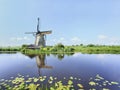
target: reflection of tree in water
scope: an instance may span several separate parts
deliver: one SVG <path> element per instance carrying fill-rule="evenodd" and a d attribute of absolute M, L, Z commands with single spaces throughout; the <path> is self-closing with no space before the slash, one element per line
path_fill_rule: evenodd
<path fill-rule="evenodd" d="M 71 56 L 75 53 L 66 53 L 67 56 Z"/>
<path fill-rule="evenodd" d="M 63 59 L 65 55 L 70 56 L 71 56 L 75 53 L 55 53 L 51 54 L 53 55 L 59 59 L 60 60 L 62 60 Z"/>
<path fill-rule="evenodd" d="M 53 56 L 59 58 L 57 59 L 62 60 L 64 57 L 64 53 L 52 53 Z"/>
<path fill-rule="evenodd" d="M 58 59 L 61 60 L 64 58 L 64 54 L 57 54 Z"/>
<path fill-rule="evenodd" d="M 36 62 L 38 69 L 38 73 L 40 77 L 41 74 L 41 69 L 45 68 L 48 69 L 52 69 L 52 66 L 47 66 L 45 60 L 46 62 L 46 54 L 41 54 L 37 55 L 25 55 L 27 56 L 32 59 L 32 58 L 36 57 Z"/>
<path fill-rule="evenodd" d="M 57 55 L 57 53 L 52 53 L 52 54 L 55 58 Z"/>
<path fill-rule="evenodd" d="M 50 56 L 50 54 L 48 53 L 45 55 Z"/>

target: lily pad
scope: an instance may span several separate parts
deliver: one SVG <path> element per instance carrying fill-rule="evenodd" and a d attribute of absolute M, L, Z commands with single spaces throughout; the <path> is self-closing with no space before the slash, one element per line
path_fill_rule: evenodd
<path fill-rule="evenodd" d="M 29 90 L 36 90 L 37 89 L 37 85 L 34 84 L 32 83 L 28 86 Z"/>
<path fill-rule="evenodd" d="M 68 85 L 72 85 L 73 83 L 73 81 L 69 80 L 68 83 Z"/>
<path fill-rule="evenodd" d="M 116 82 L 113 82 L 112 80 L 111 84 L 115 84 L 118 85 L 120 83 Z"/>
<path fill-rule="evenodd" d="M 101 77 L 98 73 L 96 76 L 96 78 L 103 80 L 105 78 Z"/>
<path fill-rule="evenodd" d="M 71 79 L 73 79 L 72 75 L 70 78 Z"/>
<path fill-rule="evenodd" d="M 78 84 L 76 85 L 80 88 L 83 88 L 83 85 L 82 84 Z"/>
<path fill-rule="evenodd" d="M 111 89 L 105 88 L 102 89 L 105 90 L 109 90 Z"/>
<path fill-rule="evenodd" d="M 53 80 L 53 77 L 52 76 L 48 77 L 51 79 L 49 80 Z"/>
<path fill-rule="evenodd" d="M 35 78 L 34 77 L 34 82 L 36 82 L 40 79 Z"/>
<path fill-rule="evenodd" d="M 89 85 L 94 86 L 97 84 L 93 81 L 91 81 L 90 80 Z"/>

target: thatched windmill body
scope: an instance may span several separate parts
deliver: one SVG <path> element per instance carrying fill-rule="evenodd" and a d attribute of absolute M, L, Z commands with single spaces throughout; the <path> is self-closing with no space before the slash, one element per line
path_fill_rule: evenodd
<path fill-rule="evenodd" d="M 39 28 L 39 18 L 38 18 L 37 31 L 38 32 L 26 32 L 26 34 L 33 34 L 35 37 L 35 47 L 45 47 L 46 45 L 46 34 L 51 34 L 53 32 L 51 30 L 47 31 L 40 31 Z"/>

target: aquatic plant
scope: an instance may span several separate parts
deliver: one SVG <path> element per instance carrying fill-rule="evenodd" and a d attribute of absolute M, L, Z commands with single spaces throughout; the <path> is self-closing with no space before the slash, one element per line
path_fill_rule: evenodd
<path fill-rule="evenodd" d="M 18 75 L 17 77 L 10 77 L 10 80 L 1 79 L 0 82 L 0 90 L 77 90 L 75 89 L 83 90 L 87 90 L 85 89 L 89 87 L 89 90 L 99 90 L 97 89 L 104 90 L 111 90 L 111 87 L 113 87 L 116 89 L 114 90 L 119 90 L 120 88 L 120 84 L 118 82 L 105 80 L 104 78 L 99 75 L 96 75 L 96 77 L 91 77 L 88 81 L 88 85 L 90 86 L 85 86 L 86 85 L 82 84 L 82 80 L 80 78 L 72 77 L 72 76 L 68 78 L 64 77 L 63 76 L 63 80 L 58 80 L 58 78 L 56 77 L 51 76 L 49 77 L 45 76 L 35 77 L 29 77 L 29 75 L 25 76 L 23 76 L 19 74 Z M 74 82 L 78 81 L 77 82 L 77 83 Z"/>

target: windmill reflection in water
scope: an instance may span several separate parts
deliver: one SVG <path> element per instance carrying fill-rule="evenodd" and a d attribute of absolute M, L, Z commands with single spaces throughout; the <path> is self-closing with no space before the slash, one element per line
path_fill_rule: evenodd
<path fill-rule="evenodd" d="M 53 67 L 52 66 L 48 66 L 46 60 L 46 54 L 40 54 L 38 55 L 27 55 L 28 57 L 33 58 L 35 57 L 37 66 L 38 68 L 38 73 L 40 77 L 42 75 L 41 70 L 42 69 L 52 69 Z"/>

